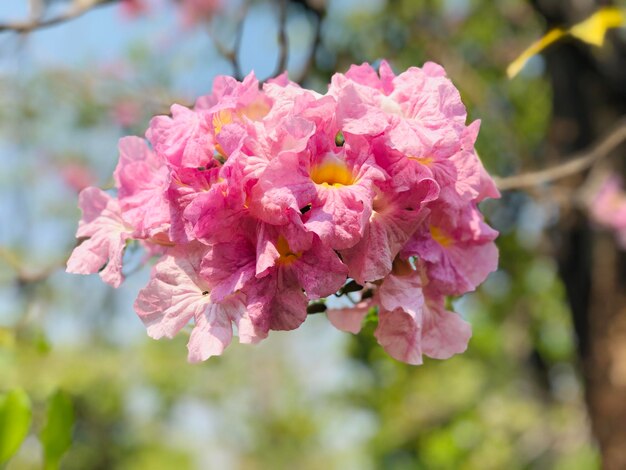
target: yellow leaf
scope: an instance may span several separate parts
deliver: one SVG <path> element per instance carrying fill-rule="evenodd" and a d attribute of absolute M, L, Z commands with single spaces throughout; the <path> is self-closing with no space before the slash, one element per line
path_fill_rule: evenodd
<path fill-rule="evenodd" d="M 507 75 L 510 79 L 516 76 L 526 64 L 530 58 L 544 50 L 547 47 L 567 34 L 567 32 L 561 29 L 556 28 L 551 30 L 545 35 L 526 49 L 507 67 Z"/>
<path fill-rule="evenodd" d="M 626 22 L 626 16 L 623 11 L 615 7 L 606 7 L 602 8 L 585 20 L 573 26 L 569 31 L 571 35 L 587 43 L 600 47 L 603 45 L 607 31 L 610 29 L 623 26 Z"/>
<path fill-rule="evenodd" d="M 553 43 L 565 36 L 570 35 L 584 42 L 600 47 L 603 45 L 607 31 L 610 29 L 620 27 L 626 25 L 626 14 L 618 8 L 614 7 L 604 7 L 595 12 L 594 14 L 565 31 L 559 28 L 553 29 L 529 47 L 507 67 L 507 75 L 510 79 L 516 76 L 526 64 L 531 57 L 539 53 Z"/>

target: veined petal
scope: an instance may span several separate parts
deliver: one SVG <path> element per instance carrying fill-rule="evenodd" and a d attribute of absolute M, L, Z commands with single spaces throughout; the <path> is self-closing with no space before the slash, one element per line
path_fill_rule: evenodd
<path fill-rule="evenodd" d="M 231 318 L 241 310 L 245 310 L 244 304 L 239 301 L 232 305 L 228 300 L 218 304 L 208 304 L 200 314 L 196 318 L 195 326 L 192 331 L 188 344 L 188 359 L 191 363 L 204 361 L 213 356 L 221 355 L 226 347 L 230 344 L 233 334 Z M 229 311 L 235 309 L 235 313 Z"/>
<path fill-rule="evenodd" d="M 211 245 L 201 264 L 201 273 L 211 287 L 211 301 L 220 302 L 230 295 L 243 288 L 249 280 L 253 279 L 255 274 L 256 252 L 254 245 L 244 236 L 238 236 L 231 242 L 218 243 Z"/>
<path fill-rule="evenodd" d="M 372 196 L 370 190 L 357 185 L 338 188 L 318 186 L 317 191 L 317 198 L 312 205 L 311 209 L 306 215 L 304 224 L 307 229 L 317 234 L 323 242 L 334 249 L 344 249 L 356 245 L 362 236 L 364 228 L 370 216 Z"/>
<path fill-rule="evenodd" d="M 439 188 L 433 179 L 424 179 L 414 183 L 410 189 L 400 192 L 395 192 L 391 183 L 385 184 L 375 197 L 373 205 L 374 209 L 365 230 L 364 236 L 356 245 L 341 252 L 344 261 L 350 269 L 350 277 L 361 283 L 382 279 L 391 271 L 393 260 L 416 230 L 429 212 L 424 206 L 438 196 Z"/>
<path fill-rule="evenodd" d="M 421 332 L 420 325 L 420 320 L 416 318 L 401 308 L 392 311 L 382 310 L 379 313 L 379 322 L 374 334 L 378 342 L 389 355 L 395 359 L 409 364 L 416 365 L 422 364 Z"/>
<path fill-rule="evenodd" d="M 78 274 L 92 274 L 100 272 L 101 279 L 114 287 L 119 287 L 124 278 L 122 272 L 122 259 L 127 240 L 131 238 L 133 230 L 123 219 L 118 201 L 96 187 L 89 187 L 80 192 L 79 205 L 83 213 L 76 236 L 80 238 L 89 237 L 75 248 L 67 262 L 67 272 Z"/>
<path fill-rule="evenodd" d="M 198 274 L 199 263 L 206 248 L 198 244 L 189 253 L 182 249 L 174 249 L 164 256 L 153 268 L 150 282 L 140 292 L 135 303 L 135 310 L 146 326 L 149 336 L 156 339 L 164 337 L 171 338 L 194 317 L 199 317 L 210 304 L 209 286 Z"/>
<path fill-rule="evenodd" d="M 351 308 L 333 309 L 329 309 L 326 313 L 329 320 L 334 327 L 342 331 L 358 334 L 360 331 L 362 326 L 363 320 L 373 306 L 370 298 L 368 300 L 360 302 Z"/>
<path fill-rule="evenodd" d="M 172 167 L 197 167 L 205 165 L 212 160 L 215 149 L 212 130 L 207 117 L 204 113 L 191 110 L 183 106 L 174 104 L 171 108 L 172 116 L 157 116 L 152 119 L 146 135 L 156 152 L 169 162 Z"/>
<path fill-rule="evenodd" d="M 461 318 L 457 313 L 445 311 L 443 298 L 436 301 L 429 300 L 424 316 L 422 331 L 422 350 L 424 354 L 432 358 L 439 359 L 447 359 L 454 355 L 465 351 L 472 334 L 471 326 Z"/>
<path fill-rule="evenodd" d="M 125 218 L 136 228 L 138 236 L 147 238 L 169 230 L 170 222 L 170 209 L 166 197 L 169 175 L 169 170 L 164 161 L 157 156 L 148 146 L 144 139 L 132 136 L 121 138 L 119 144 L 120 158 L 114 173 L 114 176 L 118 190 L 118 199 Z"/>

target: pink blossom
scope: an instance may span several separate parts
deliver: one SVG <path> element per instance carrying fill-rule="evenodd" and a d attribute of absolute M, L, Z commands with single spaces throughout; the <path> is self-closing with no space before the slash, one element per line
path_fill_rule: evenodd
<path fill-rule="evenodd" d="M 498 233 L 486 225 L 476 206 L 470 205 L 463 209 L 454 209 L 440 203 L 431 205 L 431 213 L 422 226 L 405 246 L 402 253 L 404 257 L 415 256 L 423 261 L 432 287 L 445 295 L 459 295 L 474 290 L 489 274 L 497 269 L 498 251 L 493 241 Z"/>
<path fill-rule="evenodd" d="M 177 243 L 186 243 L 194 239 L 203 239 L 194 229 L 197 219 L 201 217 L 200 213 L 194 218 L 189 215 L 188 210 L 189 206 L 201 206 L 205 210 L 201 216 L 210 216 L 207 212 L 207 208 L 200 203 L 207 197 L 217 197 L 218 203 L 223 200 L 221 185 L 219 184 L 221 168 L 217 161 L 213 160 L 206 166 L 195 168 L 181 168 L 171 172 L 166 193 L 166 197 L 169 209 L 169 214 L 171 219 L 170 238 Z M 220 188 L 214 188 L 214 184 L 220 186 Z"/>
<path fill-rule="evenodd" d="M 207 248 L 197 243 L 184 250 L 174 249 L 170 251 L 154 266 L 149 284 L 140 292 L 135 304 L 135 310 L 146 325 L 149 335 L 156 339 L 164 337 L 171 338 L 193 319 L 195 324 L 188 345 L 190 362 L 204 361 L 213 355 L 220 355 L 231 342 L 233 322 L 239 326 L 241 342 L 253 342 L 257 339 L 248 335 L 251 330 L 241 295 L 233 295 L 217 303 L 210 300 L 210 286 L 199 274 L 200 263 Z"/>
<path fill-rule="evenodd" d="M 228 242 L 216 243 L 211 246 L 203 261 L 201 275 L 212 284 L 211 300 L 218 302 L 239 291 L 255 278 L 256 270 L 256 247 L 251 238 L 241 234 L 237 234 Z"/>
<path fill-rule="evenodd" d="M 431 62 L 425 64 L 423 68 L 412 67 L 396 77 L 387 63 L 383 62 L 380 68 L 380 79 L 367 63 L 359 67 L 353 66 L 345 75 L 337 74 L 333 77 L 330 89 L 331 94 L 338 97 L 341 104 L 337 109 L 338 119 L 345 133 L 375 136 L 400 124 L 406 125 L 406 130 L 416 142 L 423 141 L 439 147 L 456 146 L 459 134 L 465 128 L 466 112 L 457 89 L 446 77 L 443 68 Z"/>
<path fill-rule="evenodd" d="M 321 158 L 313 158 L 309 168 L 309 178 L 315 184 L 316 196 L 310 203 L 312 208 L 305 215 L 304 222 L 307 229 L 317 234 L 323 242 L 335 249 L 341 250 L 355 245 L 361 238 L 371 215 L 374 196 L 374 183 L 384 177 L 382 172 L 364 148 L 352 147 L 347 144 L 342 152 L 327 154 Z"/>
<path fill-rule="evenodd" d="M 85 188 L 94 184 L 96 179 L 96 177 L 90 169 L 84 164 L 74 162 L 70 163 L 61 164 L 59 171 L 64 181 L 67 185 L 78 193 Z"/>
<path fill-rule="evenodd" d="M 168 186 L 169 172 L 164 160 L 152 151 L 150 149 L 144 140 L 138 137 L 124 137 L 119 141 L 120 158 L 114 173 L 115 184 L 118 189 L 118 198 L 120 206 L 125 218 L 135 228 L 137 238 L 147 238 L 160 233 L 165 233 L 169 230 L 170 222 L 170 211 L 165 192 Z"/>
<path fill-rule="evenodd" d="M 213 131 L 207 115 L 176 104 L 171 107 L 171 116 L 157 116 L 151 120 L 146 136 L 159 157 L 164 159 L 173 167 L 197 167 L 205 165 L 213 159 L 215 148 Z"/>
<path fill-rule="evenodd" d="M 188 27 L 209 19 L 221 9 L 222 5 L 222 0 L 181 0 L 181 11 L 183 24 Z"/>
<path fill-rule="evenodd" d="M 377 72 L 366 63 L 334 76 L 327 95 L 302 88 L 284 74 L 260 86 L 253 73 L 240 82 L 230 77 L 216 77 L 211 93 L 199 98 L 192 109 L 174 104 L 171 115 L 154 117 L 144 139 L 129 136 L 120 141 L 120 159 L 114 174 L 117 198 L 91 187 L 81 192 L 80 203 L 84 213 L 76 236 L 87 238 L 73 253 L 68 262 L 69 272 L 90 273 L 100 271 L 104 280 L 118 287 L 122 280 L 122 257 L 127 240 L 136 239 L 149 257 L 158 258 L 149 281 L 134 305 L 152 338 L 172 337 L 188 324 L 194 324 L 188 347 L 190 362 L 221 354 L 232 340 L 234 326 L 242 343 L 259 342 L 273 330 L 294 330 L 306 319 L 309 302 L 323 303 L 331 294 L 361 296 L 354 308 L 328 311 L 328 318 L 337 328 L 357 334 L 365 317 L 378 322 L 375 338 L 391 357 L 412 364 L 421 364 L 423 355 L 442 359 L 465 350 L 471 333 L 468 323 L 445 309 L 445 295 L 461 295 L 476 288 L 497 265 L 496 232 L 486 225 L 476 205 L 483 199 L 500 195 L 474 149 L 480 122 L 466 125 L 466 112 L 459 95 L 441 67 L 429 63 L 396 76 L 385 61 Z"/>
<path fill-rule="evenodd" d="M 342 286 L 346 279 L 347 270 L 334 251 L 326 247 L 317 239 L 300 230 L 290 232 L 258 222 L 256 232 L 229 242 L 215 244 L 203 262 L 202 275 L 215 286 L 212 295 L 217 301 L 240 290 L 247 296 L 247 307 L 253 322 L 261 329 L 286 330 L 297 328 L 305 319 L 308 300 L 314 300 L 334 293 Z"/>
<path fill-rule="evenodd" d="M 308 299 L 313 300 L 319 299 L 335 293 L 346 281 L 347 269 L 333 249 L 324 245 L 317 236 L 309 234 L 296 227 L 292 229 L 284 228 L 278 228 L 261 223 L 257 243 L 257 257 L 256 278 L 262 278 L 274 271 L 283 271 L 283 279 L 293 276 L 300 288 L 304 290 Z"/>
<path fill-rule="evenodd" d="M 377 184 L 377 194 L 373 202 L 373 209 L 363 237 L 356 245 L 341 252 L 344 261 L 350 269 L 349 275 L 359 283 L 381 279 L 391 272 L 393 260 L 428 215 L 427 203 L 436 199 L 440 188 L 433 179 L 424 179 L 415 183 L 409 189 L 399 192 L 394 191 L 391 182 Z"/>
<path fill-rule="evenodd" d="M 231 117 L 237 118 L 243 116 L 247 116 L 254 120 L 261 118 L 269 112 L 271 105 L 270 100 L 260 91 L 258 80 L 253 71 L 240 82 L 232 77 L 224 76 L 219 76 L 215 78 L 211 94 L 202 96 L 196 100 L 195 109 L 199 111 L 206 111 L 213 113 L 222 110 L 229 109 L 235 111 Z"/>
<path fill-rule="evenodd" d="M 324 243 L 335 249 L 345 249 L 356 244 L 361 237 L 371 213 L 375 182 L 385 178 L 385 174 L 377 165 L 368 142 L 360 137 L 349 138 L 341 147 L 336 145 L 335 138 L 339 131 L 334 121 L 335 101 L 329 97 L 319 98 L 310 93 L 301 93 L 294 86 L 295 96 L 291 110 L 284 105 L 280 113 L 287 124 L 278 128 L 271 127 L 262 134 L 266 141 L 265 167 L 261 166 L 256 174 L 258 181 L 252 189 L 250 206 L 252 214 L 271 224 L 284 224 L 300 211 L 307 208 L 302 220 L 307 230 L 316 233 Z"/>
<path fill-rule="evenodd" d="M 202 241 L 208 244 L 223 241 L 233 240 L 233 228 L 238 228 L 240 233 L 247 230 L 242 230 L 249 222 L 249 199 L 247 193 L 243 188 L 243 180 L 240 168 L 234 165 L 205 169 L 203 173 L 213 180 L 209 187 L 202 191 L 197 191 L 189 186 L 182 186 L 177 190 L 178 196 L 185 194 L 184 198 L 177 201 L 172 195 L 172 205 L 177 209 L 184 208 L 181 216 L 189 234 L 188 236 Z"/>
<path fill-rule="evenodd" d="M 326 313 L 329 320 L 334 327 L 342 331 L 349 332 L 353 334 L 357 334 L 360 332 L 362 325 L 364 319 L 371 309 L 375 306 L 371 299 L 367 299 L 358 303 L 353 307 L 338 309 L 329 309 Z"/>
<path fill-rule="evenodd" d="M 363 319 L 372 308 L 378 308 L 378 324 L 374 334 L 378 342 L 391 357 L 410 364 L 421 364 L 423 355 L 437 359 L 446 359 L 465 350 L 471 335 L 471 326 L 453 312 L 446 311 L 443 297 L 438 295 L 433 296 L 423 289 L 422 273 L 407 263 L 397 259 L 394 263 L 394 272 L 386 276 L 373 298 L 362 301 L 352 308 L 328 311 L 327 315 L 332 324 L 339 329 L 357 334 L 360 330 Z"/>
<path fill-rule="evenodd" d="M 614 231 L 620 245 L 626 249 L 626 194 L 623 189 L 621 180 L 617 176 L 613 175 L 604 180 L 589 204 L 589 210 L 592 220 L 600 226 Z"/>
<path fill-rule="evenodd" d="M 310 140 L 316 135 L 316 124 L 318 119 L 328 119 L 334 111 L 335 101 L 331 98 L 321 99 L 320 95 L 290 82 L 285 80 L 275 80 L 265 84 L 263 89 L 266 97 L 271 100 L 272 106 L 268 113 L 262 119 L 251 123 L 246 129 L 247 138 L 239 150 L 231 156 L 228 163 L 235 162 L 242 168 L 244 179 L 243 183 L 257 180 L 273 159 L 288 163 L 294 163 L 298 160 L 295 156 L 305 152 Z"/>
<path fill-rule="evenodd" d="M 100 277 L 107 283 L 115 287 L 119 287 L 123 280 L 122 267 L 122 258 L 126 243 L 131 237 L 133 230 L 123 219 L 118 201 L 96 187 L 89 187 L 80 192 L 79 199 L 79 205 L 83 214 L 76 234 L 78 238 L 87 238 L 75 248 L 67 262 L 67 272 L 78 274 L 91 274 L 100 272 Z"/>
<path fill-rule="evenodd" d="M 431 299 L 425 300 L 418 315 L 414 314 L 406 309 L 398 308 L 391 311 L 381 309 L 379 313 L 379 322 L 375 335 L 379 343 L 391 357 L 403 362 L 416 365 L 421 364 L 423 355 L 436 359 L 447 359 L 454 355 L 465 351 L 471 335 L 471 327 L 458 314 L 445 310 L 443 298 L 436 301 Z"/>
<path fill-rule="evenodd" d="M 121 5 L 122 12 L 126 17 L 131 18 L 135 18 L 145 13 L 150 9 L 146 0 L 122 0 Z"/>
<path fill-rule="evenodd" d="M 174 2 L 179 8 L 183 26 L 190 27 L 195 25 L 200 22 L 209 20 L 223 8 L 222 0 L 175 0 Z M 157 5 L 153 5 L 149 0 L 122 0 L 121 7 L 123 14 L 129 18 L 133 19 L 146 13 Z"/>
<path fill-rule="evenodd" d="M 422 354 L 437 359 L 446 359 L 465 350 L 471 334 L 471 327 L 456 314 L 445 310 L 443 296 L 433 297 L 425 296 L 422 287 L 422 278 L 419 270 L 414 270 L 407 264 L 398 261 L 396 272 L 388 276 L 381 286 L 378 295 L 380 306 L 378 326 L 374 334 L 379 343 L 392 358 L 411 364 L 422 364 Z"/>
<path fill-rule="evenodd" d="M 112 114 L 114 121 L 122 127 L 130 127 L 138 123 L 141 118 L 141 110 L 139 104 L 135 101 L 125 99 L 119 101 L 113 105 Z"/>
<path fill-rule="evenodd" d="M 404 187 L 410 185 L 412 180 L 427 177 L 433 177 L 441 186 L 441 198 L 461 208 L 467 201 L 477 199 L 481 193 L 489 197 L 497 196 L 497 191 L 484 176 L 484 168 L 473 150 L 480 122 L 465 126 L 466 112 L 457 90 L 445 75 L 443 68 L 433 63 L 426 63 L 422 69 L 413 67 L 398 76 L 394 75 L 387 63 L 383 62 L 380 68 L 380 77 L 369 65 L 353 66 L 345 75 L 335 74 L 329 92 L 338 97 L 337 117 L 339 126 L 346 132 L 366 136 L 376 140 L 378 164 L 388 172 L 397 186 Z"/>

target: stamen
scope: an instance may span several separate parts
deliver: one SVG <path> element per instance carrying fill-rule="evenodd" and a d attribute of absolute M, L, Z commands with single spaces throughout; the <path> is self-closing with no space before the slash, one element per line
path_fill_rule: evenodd
<path fill-rule="evenodd" d="M 447 234 L 441 229 L 437 227 L 431 225 L 430 230 L 432 238 L 439 244 L 444 247 L 446 247 L 453 244 L 454 240 Z"/>
<path fill-rule="evenodd" d="M 320 164 L 313 167 L 310 174 L 311 178 L 315 183 L 327 186 L 338 187 L 352 185 L 354 182 L 354 178 L 351 172 L 345 164 L 345 163 L 339 160 L 334 159 L 325 161 Z"/>
<path fill-rule="evenodd" d="M 411 160 L 416 161 L 421 164 L 428 167 L 432 166 L 433 161 L 434 163 L 434 158 L 432 157 L 422 157 L 408 156 L 408 159 Z"/>
<path fill-rule="evenodd" d="M 280 256 L 276 263 L 283 265 L 289 265 L 301 258 L 303 252 L 292 252 L 289 246 L 288 242 L 284 236 L 280 235 L 278 238 L 276 245 L 276 248 Z"/>

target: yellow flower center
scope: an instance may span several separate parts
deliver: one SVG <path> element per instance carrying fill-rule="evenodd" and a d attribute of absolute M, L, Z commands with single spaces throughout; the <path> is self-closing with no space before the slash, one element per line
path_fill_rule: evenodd
<path fill-rule="evenodd" d="M 408 156 L 408 159 L 411 160 L 416 161 L 421 164 L 425 166 L 430 167 L 434 161 L 434 157 L 422 157 Z"/>
<path fill-rule="evenodd" d="M 291 264 L 301 258 L 303 252 L 292 252 L 287 241 L 284 236 L 280 235 L 277 242 L 276 247 L 279 254 L 279 259 L 277 260 L 277 264 L 287 266 Z"/>
<path fill-rule="evenodd" d="M 338 187 L 350 185 L 354 183 L 354 178 L 351 172 L 345 164 L 341 161 L 333 159 L 334 160 L 327 160 L 318 165 L 315 166 L 311 169 L 310 176 L 314 183 L 330 187 Z"/>
<path fill-rule="evenodd" d="M 221 110 L 213 116 L 212 122 L 214 130 L 216 137 L 221 131 L 224 126 L 233 123 L 233 118 L 231 110 Z"/>
<path fill-rule="evenodd" d="M 255 101 L 240 111 L 240 117 L 244 116 L 254 121 L 258 121 L 267 115 L 270 109 L 267 103 L 263 101 Z"/>
<path fill-rule="evenodd" d="M 249 104 L 248 106 L 233 113 L 233 111 L 228 109 L 221 110 L 213 115 L 212 122 L 215 137 L 217 137 L 222 130 L 224 126 L 234 123 L 235 119 L 239 120 L 246 117 L 254 121 L 262 119 L 269 111 L 269 107 L 263 100 Z M 216 144 L 215 149 L 225 160 L 228 156 L 220 144 Z"/>
<path fill-rule="evenodd" d="M 215 138 L 219 134 L 224 126 L 233 123 L 233 118 L 231 110 L 221 110 L 213 116 L 212 125 L 213 123 Z M 215 149 L 222 157 L 227 158 L 226 153 L 220 144 L 216 142 Z"/>
<path fill-rule="evenodd" d="M 432 238 L 439 244 L 444 247 L 446 247 L 452 244 L 454 240 L 447 234 L 441 229 L 437 227 L 431 225 L 430 230 Z"/>

